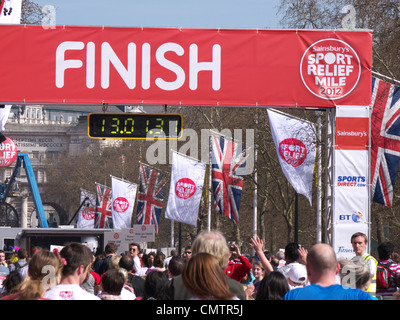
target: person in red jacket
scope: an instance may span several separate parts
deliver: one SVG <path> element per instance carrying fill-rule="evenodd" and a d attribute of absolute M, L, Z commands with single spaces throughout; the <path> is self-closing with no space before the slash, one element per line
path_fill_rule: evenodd
<path fill-rule="evenodd" d="M 240 282 L 245 275 L 251 270 L 252 266 L 249 260 L 240 253 L 240 249 L 236 243 L 232 243 L 230 246 L 230 251 L 231 253 L 228 265 L 225 269 L 224 271 L 227 276 L 232 278 Z"/>

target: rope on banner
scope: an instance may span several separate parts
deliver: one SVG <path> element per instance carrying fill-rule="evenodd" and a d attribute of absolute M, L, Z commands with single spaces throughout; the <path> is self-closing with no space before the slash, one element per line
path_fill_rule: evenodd
<path fill-rule="evenodd" d="M 216 135 L 224 137 L 226 139 L 231 141 L 242 145 L 243 144 L 242 141 L 237 140 L 239 139 L 234 139 L 234 138 L 223 134 L 219 132 L 212 130 L 214 129 L 209 129 L 211 133 Z"/>
<path fill-rule="evenodd" d="M 123 182 L 124 182 L 128 183 L 132 185 L 136 185 L 137 184 L 130 181 L 124 179 L 111 175 L 109 176 L 113 178 L 114 178 Z"/>
<path fill-rule="evenodd" d="M 169 172 L 155 167 L 146 163 L 144 163 L 140 161 L 139 160 L 139 164 L 143 164 L 143 165 L 148 167 L 161 173 L 168 175 L 170 174 Z"/>
<path fill-rule="evenodd" d="M 314 125 L 314 123 L 308 120 L 307 120 L 300 118 L 297 117 L 283 112 L 281 111 L 275 110 L 277 109 L 269 108 L 271 109 L 267 109 L 269 110 L 280 114 L 296 120 L 304 122 L 307 122 Z"/>
<path fill-rule="evenodd" d="M 109 189 L 111 188 L 109 187 L 104 184 L 95 182 L 95 184 L 99 184 L 98 185 L 108 188 Z"/>
<path fill-rule="evenodd" d="M 379 73 L 372 70 L 371 69 L 371 73 L 375 74 L 376 75 L 380 76 L 392 81 L 400 84 L 400 81 L 399 81 L 395 79 L 384 75 Z"/>
<path fill-rule="evenodd" d="M 175 150 L 171 149 L 172 152 L 176 152 L 175 153 L 187 158 L 198 162 L 199 163 L 200 163 L 207 164 L 198 159 L 188 156 L 185 154 L 179 152 Z"/>

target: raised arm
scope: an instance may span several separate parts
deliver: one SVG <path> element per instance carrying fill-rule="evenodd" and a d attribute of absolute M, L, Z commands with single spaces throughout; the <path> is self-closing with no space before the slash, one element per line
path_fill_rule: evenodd
<path fill-rule="evenodd" d="M 250 245 L 255 251 L 260 261 L 264 268 L 265 272 L 266 273 L 274 271 L 274 270 L 271 264 L 266 257 L 263 250 L 263 241 L 257 236 L 253 236 L 255 237 L 252 237 Z"/>

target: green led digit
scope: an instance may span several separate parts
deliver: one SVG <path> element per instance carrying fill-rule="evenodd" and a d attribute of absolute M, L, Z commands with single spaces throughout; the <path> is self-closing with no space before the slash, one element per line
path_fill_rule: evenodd
<path fill-rule="evenodd" d="M 105 130 L 105 124 L 106 120 L 104 118 L 102 121 L 101 133 L 102 132 L 106 131 Z"/>
<path fill-rule="evenodd" d="M 119 126 L 120 122 L 119 118 L 112 118 L 112 121 L 116 121 L 116 123 L 112 123 L 111 126 L 111 127 L 115 129 L 113 131 L 112 129 L 110 133 L 112 134 L 115 134 L 119 132 Z"/>
<path fill-rule="evenodd" d="M 132 134 L 134 131 L 134 119 L 132 118 L 127 118 L 125 121 L 124 132 L 128 134 Z"/>
<path fill-rule="evenodd" d="M 160 124 L 156 124 L 155 127 L 155 128 L 159 128 L 160 130 L 155 132 L 155 134 L 161 134 L 163 131 L 164 120 L 161 118 L 157 118 L 156 121 L 160 121 Z"/>

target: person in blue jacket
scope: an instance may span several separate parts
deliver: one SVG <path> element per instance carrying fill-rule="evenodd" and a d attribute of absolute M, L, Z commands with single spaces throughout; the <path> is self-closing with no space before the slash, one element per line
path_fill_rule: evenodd
<path fill-rule="evenodd" d="M 366 292 L 362 290 L 341 285 L 336 283 L 336 276 L 340 270 L 340 265 L 337 260 L 333 248 L 327 244 L 320 243 L 313 246 L 308 252 L 306 265 L 308 278 L 310 285 L 290 291 L 284 295 L 284 300 L 373 300 L 373 297 Z"/>

